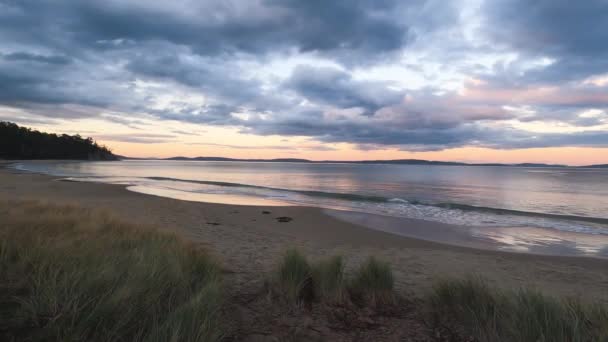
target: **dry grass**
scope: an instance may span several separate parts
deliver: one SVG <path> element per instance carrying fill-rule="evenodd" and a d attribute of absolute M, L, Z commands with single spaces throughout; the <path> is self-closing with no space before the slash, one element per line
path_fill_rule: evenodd
<path fill-rule="evenodd" d="M 192 246 L 184 243 L 175 236 L 127 224 L 95 211 L 74 207 L 49 205 L 37 202 L 0 202 L 0 340 L 61 341 L 213 341 L 221 339 L 221 331 L 218 327 L 218 315 L 221 304 L 221 287 L 218 265 L 206 255 Z"/>

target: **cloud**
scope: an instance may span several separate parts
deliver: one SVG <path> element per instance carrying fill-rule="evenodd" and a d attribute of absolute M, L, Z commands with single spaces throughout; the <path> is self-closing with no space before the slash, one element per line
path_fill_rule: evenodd
<path fill-rule="evenodd" d="M 411 150 L 435 150 L 463 146 L 483 146 L 497 148 L 519 148 L 553 146 L 608 146 L 602 131 L 607 131 L 608 93 L 608 4 L 603 0 L 592 0 L 574 3 L 565 0 L 537 1 L 510 0 L 484 1 L 480 7 L 473 1 L 418 0 L 405 2 L 394 0 L 340 0 L 336 1 L 256 0 L 150 2 L 142 0 L 116 1 L 26 0 L 0 3 L 0 106 L 18 108 L 30 122 L 69 119 L 96 118 L 140 130 L 171 120 L 207 126 L 229 126 L 248 134 L 310 137 L 316 145 L 300 147 L 321 150 L 324 143 L 345 142 L 368 148 L 389 146 Z M 175 141 L 176 136 L 141 134 L 103 136 L 106 140 L 157 143 Z M 524 129 L 549 123 L 562 130 Z M 238 145 L 217 143 L 223 147 L 246 148 Z"/>
<path fill-rule="evenodd" d="M 294 148 L 292 146 L 282 145 L 236 145 L 228 144 L 208 143 L 203 142 L 199 143 L 188 143 L 191 145 L 196 145 L 211 146 L 227 148 L 234 149 L 249 149 L 253 150 L 258 149 L 283 150 L 290 150 Z"/>
<path fill-rule="evenodd" d="M 181 130 L 172 130 L 171 132 L 178 135 L 184 135 L 195 136 L 199 136 L 205 133 L 207 131 L 200 131 L 196 132 Z"/>
<path fill-rule="evenodd" d="M 553 62 L 546 67 L 532 70 L 523 75 L 525 80 L 537 82 L 555 82 L 579 79 L 608 70 L 608 45 L 604 43 L 608 40 L 608 3 L 604 0 L 571 1 L 565 0 L 542 0 L 533 2 L 522 0 L 498 0 L 484 2 L 485 23 L 484 30 L 487 30 L 489 38 L 494 42 L 521 53 L 525 57 L 529 56 L 550 58 Z"/>
<path fill-rule="evenodd" d="M 228 148 L 235 149 L 258 150 L 258 149 L 265 150 L 284 150 L 295 151 L 299 150 L 314 151 L 333 151 L 336 149 L 329 146 L 317 144 L 310 144 L 293 146 L 291 145 L 235 145 L 229 144 L 207 143 L 188 143 L 191 145 L 197 145 L 212 146 Z"/>
<path fill-rule="evenodd" d="M 182 46 L 190 46 L 200 55 L 215 56 L 240 52 L 251 54 L 274 53 L 278 50 L 294 49 L 305 52 L 334 53 L 342 54 L 349 59 L 399 50 L 407 40 L 408 29 L 398 16 L 401 5 L 399 1 L 340 0 L 329 3 L 322 1 L 249 1 L 241 0 L 200 2 L 183 0 L 165 4 L 142 1 L 89 1 L 75 3 L 71 1 L 21 1 L 3 5 L 4 15 L 0 15 L 1 28 L 24 41 L 37 42 L 44 40 L 55 47 L 63 48 L 70 43 L 55 34 L 61 33 L 78 44 L 101 49 L 113 48 L 120 49 L 125 45 L 151 41 L 165 41 Z M 40 32 L 29 28 L 36 25 L 46 25 L 53 30 Z"/>
<path fill-rule="evenodd" d="M 608 145 L 608 132 L 604 131 L 587 131 L 571 133 L 543 133 L 531 134 L 528 132 L 513 129 L 509 130 L 501 130 L 497 132 L 490 130 L 484 134 L 491 135 L 484 138 L 485 143 L 478 146 L 502 149 L 535 148 L 550 147 L 561 147 L 568 146 L 581 147 L 585 146 L 590 147 L 604 147 Z"/>
<path fill-rule="evenodd" d="M 34 54 L 26 52 L 16 52 L 4 55 L 3 54 L 2 58 L 9 61 L 34 62 L 39 63 L 43 63 L 57 65 L 63 65 L 71 63 L 71 59 L 65 56 L 55 55 L 51 55 L 49 56 Z"/>
<path fill-rule="evenodd" d="M 339 69 L 328 67 L 316 67 L 305 65 L 299 65 L 294 71 L 291 76 L 285 83 L 285 87 L 296 92 L 301 96 L 312 102 L 316 102 L 341 108 L 350 108 L 355 107 L 362 108 L 369 116 L 381 108 L 401 102 L 403 94 L 389 88 L 390 82 L 366 81 L 355 80 L 349 73 Z"/>
<path fill-rule="evenodd" d="M 92 136 L 97 140 L 112 141 L 134 143 L 150 143 L 148 144 L 163 143 L 174 142 L 176 137 L 174 135 L 145 133 L 135 134 L 129 133 L 131 134 L 93 134 Z"/>

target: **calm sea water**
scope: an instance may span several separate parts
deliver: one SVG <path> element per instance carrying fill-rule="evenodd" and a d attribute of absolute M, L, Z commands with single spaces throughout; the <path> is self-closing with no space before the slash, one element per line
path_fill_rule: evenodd
<path fill-rule="evenodd" d="M 435 221 L 471 227 L 479 232 L 480 228 L 523 227 L 606 238 L 608 234 L 608 169 L 447 166 L 390 165 L 278 163 L 250 162 L 146 161 L 121 161 L 117 162 L 25 162 L 14 165 L 19 169 L 50 174 L 77 180 L 127 184 L 130 190 L 180 199 L 242 204 L 294 204 Z"/>
<path fill-rule="evenodd" d="M 543 254 L 608 257 L 608 170 L 596 169 L 389 165 L 221 162 L 171 161 L 122 161 L 118 162 L 24 162 L 13 165 L 17 169 L 55 175 L 72 180 L 124 184 L 132 191 L 184 200 L 236 204 L 263 205 L 295 205 L 314 206 L 336 210 L 327 212 L 341 219 L 393 233 L 440 242 L 474 247 Z M 403 217 L 452 224 L 447 226 L 416 224 L 404 224 Z"/>

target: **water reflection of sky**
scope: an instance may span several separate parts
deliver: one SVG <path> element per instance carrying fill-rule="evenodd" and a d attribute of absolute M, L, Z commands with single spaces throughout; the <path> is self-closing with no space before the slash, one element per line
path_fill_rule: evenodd
<path fill-rule="evenodd" d="M 501 167 L 464 167 L 409 165 L 390 165 L 275 163 L 213 162 L 154 161 L 122 161 L 118 162 L 93 162 L 89 163 L 65 162 L 21 163 L 23 168 L 57 175 L 81 177 L 167 177 L 181 179 L 228 182 L 288 189 L 293 189 L 362 194 L 438 203 L 446 202 L 533 212 L 608 218 L 606 211 L 608 204 L 608 170 L 568 168 L 537 169 Z"/>
<path fill-rule="evenodd" d="M 599 219 L 608 219 L 608 170 L 568 169 L 537 169 L 498 167 L 456 167 L 405 165 L 299 164 L 289 163 L 194 162 L 154 161 L 89 162 L 25 162 L 17 164 L 18 169 L 47 173 L 83 181 L 93 181 L 128 185 L 130 190 L 177 199 L 208 202 L 257 205 L 303 205 L 390 216 L 397 220 L 404 218 L 425 220 L 424 228 L 436 222 L 466 227 L 456 234 L 450 229 L 432 232 L 426 229 L 401 231 L 399 222 L 395 223 L 394 233 L 440 242 L 458 244 L 457 239 L 467 244 L 471 238 L 483 245 L 503 250 L 547 254 L 608 256 L 608 225 L 604 222 L 558 219 L 541 215 L 537 213 L 582 216 Z M 293 190 L 301 190 L 342 194 L 381 196 L 385 201 L 350 200 L 340 197 L 314 196 Z M 491 211 L 451 208 L 432 204 L 439 203 L 463 204 L 498 209 Z M 235 183 L 228 187 L 200 183 L 209 181 Z M 526 212 L 527 216 L 499 210 L 512 209 Z M 386 227 L 387 222 L 375 222 L 371 228 Z M 236 183 L 258 186 L 236 187 Z"/>
<path fill-rule="evenodd" d="M 127 188 L 128 190 L 145 194 L 176 199 L 190 201 L 214 203 L 222 204 L 239 205 L 272 206 L 286 206 L 290 204 L 288 203 L 263 197 L 238 194 L 220 193 L 186 192 L 168 188 L 161 188 L 157 186 L 153 187 L 142 185 L 134 185 Z"/>
<path fill-rule="evenodd" d="M 497 244 L 497 249 L 508 251 L 523 252 L 539 254 L 608 257 L 608 237 L 604 236 L 582 234 L 556 231 L 552 231 L 545 229 L 526 227 L 493 228 L 475 228 L 470 229 L 472 235 L 478 239 L 491 241 Z"/>

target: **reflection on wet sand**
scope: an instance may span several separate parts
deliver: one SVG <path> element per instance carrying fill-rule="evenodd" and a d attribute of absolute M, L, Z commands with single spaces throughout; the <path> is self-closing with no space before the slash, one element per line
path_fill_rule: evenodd
<path fill-rule="evenodd" d="M 236 205 L 270 206 L 289 206 L 290 204 L 282 201 L 266 198 L 254 196 L 231 194 L 210 193 L 192 192 L 187 192 L 174 189 L 154 187 L 150 187 L 141 185 L 127 187 L 128 190 L 145 194 L 176 199 L 190 201 Z"/>
<path fill-rule="evenodd" d="M 608 257 L 608 237 L 601 235 L 594 235 L 557 231 L 552 231 L 548 229 L 529 227 L 514 227 L 500 228 L 491 227 L 487 228 L 470 228 L 471 234 L 477 238 L 484 240 L 489 240 L 495 242 L 499 250 L 522 252 L 540 254 L 563 255 L 596 256 L 594 257 Z"/>
<path fill-rule="evenodd" d="M 526 227 L 475 227 L 445 224 L 436 222 L 339 210 L 324 210 L 328 214 L 336 218 L 373 229 L 380 230 L 403 236 L 452 245 L 484 249 L 548 255 L 601 257 L 608 258 L 608 236 L 601 234 L 596 235 L 561 231 L 553 229 Z"/>
<path fill-rule="evenodd" d="M 58 161 L 54 162 L 20 162 L 13 165 L 16 169 L 53 174 L 70 181 L 89 181 L 125 185 L 132 191 L 183 200 L 243 205 L 278 206 L 290 205 L 337 209 L 332 215 L 349 222 L 395 234 L 448 244 L 488 249 L 560 255 L 608 256 L 608 217 L 605 210 L 608 206 L 608 171 L 571 168 L 450 167 L 407 165 L 367 165 L 323 163 L 316 164 L 300 163 L 196 162 L 166 161 L 131 161 L 86 163 Z"/>

